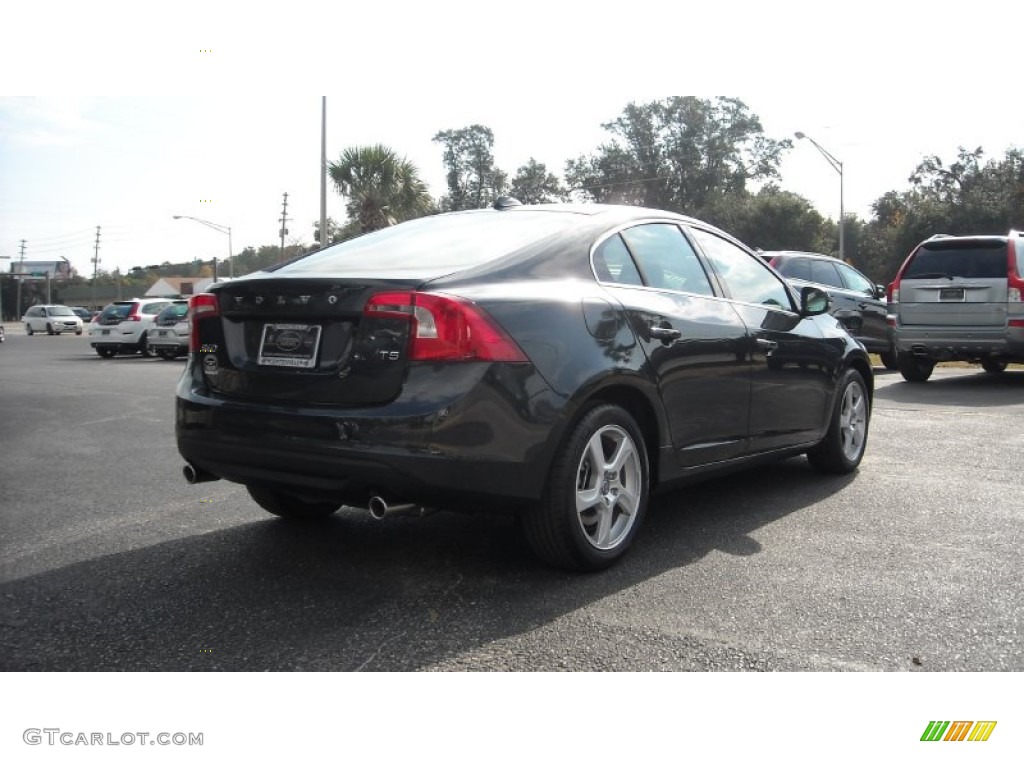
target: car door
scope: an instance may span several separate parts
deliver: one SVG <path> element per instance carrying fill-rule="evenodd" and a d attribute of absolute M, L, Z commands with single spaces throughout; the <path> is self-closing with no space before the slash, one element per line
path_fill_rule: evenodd
<path fill-rule="evenodd" d="M 695 226 L 689 226 L 692 235 L 713 267 L 733 305 L 744 320 L 750 340 L 745 351 L 751 366 L 751 390 L 749 424 L 751 453 L 810 443 L 820 438 L 830 403 L 835 354 L 814 319 L 801 317 L 785 282 L 757 256 L 718 234 Z"/>
<path fill-rule="evenodd" d="M 846 293 L 856 304 L 860 317 L 860 332 L 853 334 L 863 342 L 868 349 L 875 352 L 888 351 L 890 347 L 888 326 L 886 322 L 887 304 L 883 299 L 879 298 L 876 286 L 864 275 L 849 265 L 838 263 L 835 266 L 843 280 Z"/>
<path fill-rule="evenodd" d="M 593 261 L 597 277 L 624 309 L 626 316 L 645 353 L 667 414 L 672 442 L 680 467 L 693 467 L 734 457 L 746 451 L 750 390 L 750 364 L 745 354 L 748 331 L 730 302 L 715 294 L 715 281 L 675 222 L 651 222 L 625 228 L 608 236 L 594 248 Z"/>

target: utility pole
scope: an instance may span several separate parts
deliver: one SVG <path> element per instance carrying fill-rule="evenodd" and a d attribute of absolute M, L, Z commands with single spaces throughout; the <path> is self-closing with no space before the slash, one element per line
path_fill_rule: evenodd
<path fill-rule="evenodd" d="M 26 241 L 23 239 L 20 244 L 20 259 L 17 280 L 16 320 L 20 320 L 22 313 L 22 284 L 24 277 L 24 258 L 26 245 Z"/>
<path fill-rule="evenodd" d="M 94 309 L 96 305 L 96 282 L 98 274 L 98 265 L 100 260 L 98 254 L 100 238 L 100 226 L 96 226 L 96 236 L 93 261 L 94 269 L 92 282 L 91 301 L 92 306 L 89 309 Z"/>
<path fill-rule="evenodd" d="M 287 202 L 288 194 L 286 191 L 283 196 L 284 197 L 280 231 L 281 245 L 281 261 L 285 261 L 285 237 L 288 233 L 287 226 L 287 218 L 286 214 L 287 210 Z"/>

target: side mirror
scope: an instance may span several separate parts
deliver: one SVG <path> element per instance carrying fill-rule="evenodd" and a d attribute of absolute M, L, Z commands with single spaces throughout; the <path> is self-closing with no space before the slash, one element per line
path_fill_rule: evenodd
<path fill-rule="evenodd" d="M 808 286 L 801 288 L 801 314 L 804 316 L 812 316 L 824 314 L 828 312 L 830 304 L 830 297 L 828 293 L 818 288 Z"/>
<path fill-rule="evenodd" d="M 882 299 L 886 297 L 886 287 L 881 284 L 877 284 L 874 286 L 875 290 L 875 298 Z"/>

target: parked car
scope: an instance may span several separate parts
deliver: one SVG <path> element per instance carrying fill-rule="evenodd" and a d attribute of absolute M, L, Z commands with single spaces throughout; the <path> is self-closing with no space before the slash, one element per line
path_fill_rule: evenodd
<path fill-rule="evenodd" d="M 173 301 L 156 316 L 154 323 L 147 335 L 150 352 L 157 355 L 166 360 L 171 360 L 188 352 L 190 337 L 190 327 L 188 321 L 188 300 L 181 299 Z"/>
<path fill-rule="evenodd" d="M 538 557 L 558 567 L 589 570 L 608 566 L 626 552 L 642 524 L 650 490 L 801 453 L 824 472 L 850 473 L 866 451 L 874 379 L 868 354 L 827 311 L 828 296 L 813 286 L 798 292 L 745 245 L 709 224 L 673 213 L 625 206 L 579 205 L 526 206 L 507 201 L 496 208 L 419 218 L 338 244 L 279 267 L 219 284 L 191 299 L 191 354 L 177 389 L 176 436 L 189 482 L 223 479 L 246 485 L 250 496 L 269 513 L 289 518 L 318 518 L 346 505 L 367 508 L 374 518 L 439 508 L 470 511 L 515 509 Z"/>
<path fill-rule="evenodd" d="M 799 289 L 809 284 L 818 287 L 830 294 L 830 311 L 869 352 L 877 353 L 885 367 L 890 370 L 897 369 L 897 358 L 892 331 L 887 322 L 888 312 L 885 287 L 874 283 L 857 269 L 839 259 L 816 253 L 795 251 L 760 251 L 761 255 L 778 271 Z"/>
<path fill-rule="evenodd" d="M 80 336 L 83 332 L 83 324 L 81 319 L 68 307 L 64 305 L 41 304 L 29 307 L 21 319 L 25 327 L 27 335 L 32 335 L 37 332 L 45 332 L 49 335 L 58 335 L 63 332 L 72 332 Z"/>
<path fill-rule="evenodd" d="M 172 301 L 168 299 L 131 299 L 122 301 L 116 301 L 106 306 L 91 324 L 89 331 L 89 343 L 101 357 L 111 358 L 120 353 L 150 355 L 147 333 L 157 314 Z"/>
<path fill-rule="evenodd" d="M 924 382 L 929 378 L 937 361 L 962 361 L 979 363 L 987 373 L 1001 373 L 1009 363 L 1024 363 L 1024 235 L 1012 229 L 1006 236 L 961 236 L 935 235 L 916 246 L 904 262 L 889 287 L 890 309 L 901 373 L 908 382 Z"/>
<path fill-rule="evenodd" d="M 69 309 L 77 316 L 82 319 L 83 323 L 90 322 L 96 313 L 81 306 L 70 306 Z"/>

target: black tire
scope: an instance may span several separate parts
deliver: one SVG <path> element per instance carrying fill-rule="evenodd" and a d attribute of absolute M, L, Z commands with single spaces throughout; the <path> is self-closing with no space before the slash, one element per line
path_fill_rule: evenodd
<path fill-rule="evenodd" d="M 907 354 L 899 356 L 897 361 L 899 370 L 904 379 L 909 382 L 920 383 L 927 381 L 933 372 L 935 361 Z"/>
<path fill-rule="evenodd" d="M 30 336 L 34 334 L 34 330 L 30 324 L 26 324 L 26 333 L 29 337 Z"/>
<path fill-rule="evenodd" d="M 83 330 L 80 329 L 75 331 L 75 335 L 80 336 L 83 334 Z"/>
<path fill-rule="evenodd" d="M 530 546 L 540 559 L 556 567 L 573 570 L 596 571 L 610 566 L 626 552 L 641 526 L 646 510 L 649 491 L 649 462 L 643 435 L 635 420 L 622 408 L 608 404 L 599 404 L 586 411 L 573 428 L 556 454 L 546 483 L 542 500 L 522 514 L 523 529 Z M 586 502 L 593 496 L 593 504 L 578 511 L 578 501 Z"/>
<path fill-rule="evenodd" d="M 167 350 L 157 350 L 157 355 L 164 360 L 168 361 L 172 361 L 178 356 L 175 352 Z"/>
<path fill-rule="evenodd" d="M 54 329 L 51 324 L 47 323 L 46 328 L 47 335 L 57 335 L 57 333 Z"/>
<path fill-rule="evenodd" d="M 137 348 L 143 357 L 152 357 L 152 352 L 149 350 L 147 340 L 147 335 L 144 331 L 138 343 Z"/>
<path fill-rule="evenodd" d="M 248 485 L 247 489 L 252 499 L 267 512 L 283 518 L 299 520 L 307 520 L 323 518 L 330 516 L 340 508 L 341 504 L 326 502 L 308 502 L 286 493 L 260 486 Z"/>
<path fill-rule="evenodd" d="M 855 470 L 860 463 L 866 448 L 870 418 L 870 399 L 861 374 L 853 369 L 848 369 L 841 378 L 828 430 L 823 440 L 806 454 L 808 459 L 817 471 L 833 474 L 846 474 Z"/>
<path fill-rule="evenodd" d="M 893 348 L 886 352 L 880 353 L 880 358 L 885 369 L 892 371 L 898 369 L 898 356 L 897 351 Z"/>
<path fill-rule="evenodd" d="M 1006 361 L 988 359 L 981 362 L 981 364 L 984 371 L 991 374 L 998 374 L 1004 372 L 1007 366 Z"/>
<path fill-rule="evenodd" d="M 116 348 L 107 348 L 101 347 L 96 349 L 98 355 L 103 358 L 112 358 L 116 356 L 117 352 Z"/>

